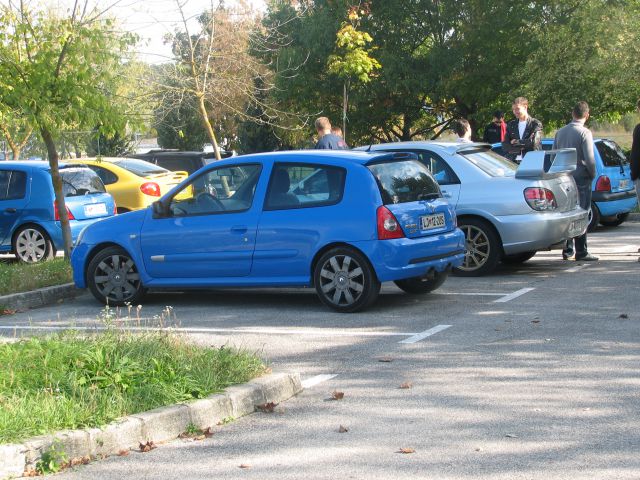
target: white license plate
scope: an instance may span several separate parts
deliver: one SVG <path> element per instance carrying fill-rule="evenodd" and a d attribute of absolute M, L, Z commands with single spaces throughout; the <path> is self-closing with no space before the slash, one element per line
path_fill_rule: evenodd
<path fill-rule="evenodd" d="M 426 230 L 441 227 L 445 225 L 445 216 L 441 213 L 437 213 L 439 214 L 428 215 L 420 217 L 421 223 L 421 230 Z"/>
<path fill-rule="evenodd" d="M 107 209 L 105 203 L 99 203 L 95 204 L 84 205 L 84 210 L 85 216 L 90 216 L 107 215 Z"/>
<path fill-rule="evenodd" d="M 628 188 L 629 180 L 627 179 L 622 179 L 624 180 L 620 180 L 619 185 L 619 189 L 624 190 Z"/>

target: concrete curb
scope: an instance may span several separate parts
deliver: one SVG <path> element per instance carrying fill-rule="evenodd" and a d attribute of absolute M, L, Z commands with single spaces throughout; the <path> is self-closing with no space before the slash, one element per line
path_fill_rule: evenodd
<path fill-rule="evenodd" d="M 151 441 L 155 444 L 175 439 L 192 424 L 201 429 L 211 427 L 230 417 L 236 418 L 255 412 L 256 406 L 270 402 L 279 403 L 292 397 L 303 390 L 299 373 L 273 373 L 264 377 L 257 378 L 246 384 L 229 387 L 221 394 L 217 394 L 189 403 L 168 406 L 124 417 L 102 428 L 55 432 L 54 434 L 31 438 L 20 444 L 0 445 L 0 479 L 22 476 L 25 471 L 32 469 L 45 453 L 54 447 L 56 451 L 64 453 L 68 460 L 86 457 L 95 459 L 119 453 L 123 450 L 138 448 L 140 443 Z"/>
<path fill-rule="evenodd" d="M 27 292 L 23 292 L 4 296 L 0 296 L 0 305 L 10 309 L 21 310 L 40 307 L 57 303 L 65 299 L 74 298 L 85 291 L 81 289 L 77 289 L 73 283 L 46 287 Z"/>

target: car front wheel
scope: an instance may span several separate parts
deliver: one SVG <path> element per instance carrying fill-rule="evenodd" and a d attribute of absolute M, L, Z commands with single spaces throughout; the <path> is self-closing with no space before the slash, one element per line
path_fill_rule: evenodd
<path fill-rule="evenodd" d="M 459 221 L 459 227 L 463 232 L 465 236 L 465 257 L 462 265 L 453 270 L 454 274 L 461 276 L 479 276 L 487 274 L 494 270 L 501 256 L 501 248 L 499 239 L 492 226 L 487 222 L 481 219 L 475 218 L 464 218 Z"/>
<path fill-rule="evenodd" d="M 356 250 L 346 247 L 339 247 L 330 250 L 320 257 L 314 268 L 314 284 L 320 300 L 326 305 L 340 312 L 349 313 L 361 310 L 372 304 L 378 296 L 381 286 L 373 269 L 367 259 Z"/>
<path fill-rule="evenodd" d="M 109 305 L 120 306 L 137 303 L 142 297 L 146 291 L 142 284 L 138 270 L 134 262 L 126 251 L 118 247 L 108 247 L 96 254 L 89 264 L 86 273 L 88 287 L 95 298 L 101 302 Z"/>
<path fill-rule="evenodd" d="M 426 294 L 440 287 L 448 277 L 448 272 L 437 272 L 433 278 L 416 277 L 402 280 L 394 281 L 395 284 L 403 291 L 410 294 Z"/>
<path fill-rule="evenodd" d="M 15 234 L 12 247 L 15 255 L 19 261 L 27 263 L 35 263 L 53 258 L 56 252 L 52 242 L 47 233 L 41 228 L 35 225 L 21 227 Z"/>

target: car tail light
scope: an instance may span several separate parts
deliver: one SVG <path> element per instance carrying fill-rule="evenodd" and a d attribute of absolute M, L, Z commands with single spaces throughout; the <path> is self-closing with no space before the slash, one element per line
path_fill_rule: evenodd
<path fill-rule="evenodd" d="M 160 190 L 160 188 L 158 184 L 154 182 L 147 182 L 143 184 L 140 187 L 141 192 L 147 195 L 152 196 L 158 197 L 161 195 Z"/>
<path fill-rule="evenodd" d="M 54 201 L 54 220 L 56 221 L 60 221 L 60 215 L 58 207 L 57 202 Z M 75 218 L 67 206 L 66 209 L 69 221 L 70 220 L 75 220 Z"/>
<path fill-rule="evenodd" d="M 609 177 L 605 175 L 598 177 L 596 184 L 595 190 L 597 191 L 604 192 L 610 192 L 611 190 L 611 182 Z"/>
<path fill-rule="evenodd" d="M 113 215 L 117 215 L 118 214 L 117 209 L 117 205 L 114 199 L 114 202 Z"/>
<path fill-rule="evenodd" d="M 377 219 L 378 239 L 383 240 L 389 239 L 404 238 L 405 236 L 403 231 L 393 214 L 384 206 L 380 206 L 377 210 Z"/>
<path fill-rule="evenodd" d="M 552 210 L 557 208 L 557 203 L 554 194 L 548 189 L 536 187 L 526 188 L 524 191 L 525 198 L 530 207 L 535 210 L 540 211 Z"/>

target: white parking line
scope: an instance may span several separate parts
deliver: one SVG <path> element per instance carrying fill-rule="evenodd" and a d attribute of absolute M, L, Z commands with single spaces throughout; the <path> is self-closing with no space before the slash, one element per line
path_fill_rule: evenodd
<path fill-rule="evenodd" d="M 506 293 L 498 293 L 470 292 L 462 292 L 458 293 L 454 292 L 435 292 L 435 294 L 442 295 L 450 295 L 471 296 L 504 296 L 508 294 Z"/>
<path fill-rule="evenodd" d="M 304 389 L 307 389 L 326 381 L 336 377 L 338 374 L 323 374 L 308 378 L 305 380 L 301 381 L 301 384 Z"/>
<path fill-rule="evenodd" d="M 523 288 L 496 300 L 495 299 L 493 303 L 505 303 L 510 301 L 535 289 L 536 288 Z"/>
<path fill-rule="evenodd" d="M 430 329 L 414 335 L 397 343 L 406 344 L 410 344 L 415 343 L 426 338 L 451 327 L 451 325 L 438 325 Z"/>
<path fill-rule="evenodd" d="M 583 265 L 579 265 L 566 270 L 565 272 L 570 273 L 575 273 L 589 266 L 589 264 L 581 264 Z"/>

